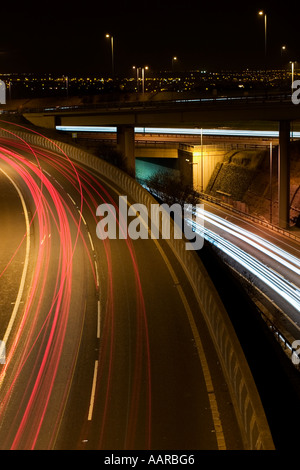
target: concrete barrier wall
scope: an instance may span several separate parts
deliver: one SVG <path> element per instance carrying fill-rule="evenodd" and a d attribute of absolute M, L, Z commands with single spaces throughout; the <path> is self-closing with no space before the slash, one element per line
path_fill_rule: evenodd
<path fill-rule="evenodd" d="M 258 392 L 244 354 L 226 311 L 214 286 L 205 269 L 194 251 L 186 251 L 185 240 L 172 238 L 173 231 L 171 229 L 171 239 L 167 241 L 181 263 L 193 287 L 214 343 L 223 371 L 225 375 L 235 408 L 236 414 L 244 439 L 245 449 L 273 450 L 274 446 L 271 434 Z M 51 141 L 37 134 L 14 131 L 14 133 L 30 145 L 36 145 L 54 151 L 61 152 L 73 160 L 91 168 L 117 185 L 124 194 L 145 205 L 148 209 L 149 215 L 151 205 L 156 203 L 152 196 L 133 179 L 117 168 L 100 159 L 73 146 L 57 141 Z"/>

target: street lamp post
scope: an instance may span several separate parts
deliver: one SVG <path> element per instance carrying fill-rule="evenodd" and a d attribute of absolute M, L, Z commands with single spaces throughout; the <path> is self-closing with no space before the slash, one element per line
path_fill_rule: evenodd
<path fill-rule="evenodd" d="M 265 58 L 267 55 L 267 17 L 266 12 L 265 14 L 263 10 L 261 10 L 260 12 L 259 10 L 259 15 L 262 16 L 264 16 L 264 22 L 265 38 Z"/>
<path fill-rule="evenodd" d="M 140 87 L 139 86 L 139 81 L 141 80 L 142 83 L 142 93 L 144 96 L 145 88 L 145 71 L 149 69 L 149 67 L 147 66 L 141 67 L 133 66 L 132 69 L 135 70 L 136 70 L 137 91 L 138 92 Z M 141 79 L 140 78 L 140 70 L 141 72 Z"/>
<path fill-rule="evenodd" d="M 269 154 L 270 168 L 270 173 L 269 177 L 270 181 L 269 180 L 270 192 L 270 222 L 272 225 L 273 219 L 272 215 L 273 209 L 273 200 L 272 183 L 273 167 L 273 163 L 272 146 L 272 142 L 270 142 L 270 150 Z"/>
<path fill-rule="evenodd" d="M 145 86 L 145 69 L 143 66 L 141 70 L 142 76 L 142 93 L 144 96 Z"/>
<path fill-rule="evenodd" d="M 106 38 L 110 38 L 111 46 L 111 53 L 112 69 L 112 76 L 114 79 L 114 43 L 113 36 L 109 34 L 106 34 Z"/>
<path fill-rule="evenodd" d="M 294 61 L 289 62 L 291 63 L 291 69 L 292 83 L 291 81 L 292 93 L 293 91 L 293 84 L 294 80 L 295 64 L 296 62 Z"/>
<path fill-rule="evenodd" d="M 203 130 L 201 127 L 201 192 L 204 192 L 204 169 L 203 152 Z"/>
<path fill-rule="evenodd" d="M 284 52 L 286 52 L 286 47 L 284 44 L 281 48 L 281 57 L 282 57 Z"/>
<path fill-rule="evenodd" d="M 65 81 L 65 85 L 66 95 L 68 99 L 69 93 L 69 81 L 68 76 L 65 77 L 64 75 L 63 77 Z"/>
<path fill-rule="evenodd" d="M 149 67 L 147 66 L 143 67 L 142 68 L 142 92 L 144 96 L 145 88 L 145 70 L 148 70 Z"/>
<path fill-rule="evenodd" d="M 138 93 L 139 83 L 138 84 L 139 77 L 139 68 L 135 66 L 132 67 L 132 68 L 135 72 L 136 70 L 136 90 Z"/>
<path fill-rule="evenodd" d="M 174 64 L 177 60 L 177 57 L 175 56 L 173 57 L 172 58 L 172 71 L 174 71 Z"/>

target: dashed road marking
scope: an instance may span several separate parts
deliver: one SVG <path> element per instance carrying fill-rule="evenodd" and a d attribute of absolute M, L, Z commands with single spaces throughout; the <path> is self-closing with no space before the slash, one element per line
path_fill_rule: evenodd
<path fill-rule="evenodd" d="M 88 418 L 89 422 L 92 418 L 94 405 L 97 378 L 98 370 L 98 360 L 95 361 L 94 370 L 93 381 L 92 385 L 92 389 L 91 393 L 89 410 L 88 414 Z"/>

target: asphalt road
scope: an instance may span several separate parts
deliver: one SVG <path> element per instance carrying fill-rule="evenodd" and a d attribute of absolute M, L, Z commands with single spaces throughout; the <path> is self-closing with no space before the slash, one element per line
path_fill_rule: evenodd
<path fill-rule="evenodd" d="M 2 249 L 1 268 L 6 270 L 7 279 L 1 305 L 1 333 L 4 337 L 11 315 L 13 301 L 25 275 L 21 301 L 18 306 L 7 344 L 7 360 L 0 370 L 0 449 L 189 449 L 196 450 L 239 449 L 243 447 L 228 389 L 204 321 L 184 272 L 165 241 L 145 240 L 99 240 L 96 235 L 96 207 L 103 202 L 116 203 L 120 192 L 118 188 L 61 156 L 36 148 L 31 151 L 25 145 L 1 141 L 1 168 L 8 169 L 11 180 L 0 174 L 2 191 L 0 195 L 1 221 L 5 219 L 6 229 L 2 233 L 2 246 L 10 246 L 11 251 Z M 21 240 L 23 240 L 15 258 L 15 264 L 8 262 Z M 20 194 L 24 200 L 26 211 L 21 210 Z M 194 322 L 197 328 L 197 335 L 191 326 Z M 213 392 L 207 390 L 212 382 Z"/>
<path fill-rule="evenodd" d="M 247 220 L 237 214 L 213 204 L 204 202 L 205 230 L 217 235 L 216 242 L 219 243 L 221 257 L 238 272 L 257 288 L 262 301 L 267 302 L 272 311 L 276 307 L 276 316 L 295 340 L 299 338 L 300 332 L 300 283 L 299 278 L 300 236 L 298 241 Z"/>

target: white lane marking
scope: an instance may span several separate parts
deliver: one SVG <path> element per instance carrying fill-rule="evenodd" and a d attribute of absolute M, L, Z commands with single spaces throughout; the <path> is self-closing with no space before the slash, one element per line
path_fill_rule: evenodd
<path fill-rule="evenodd" d="M 72 197 L 68 192 L 67 194 L 68 196 L 74 205 L 76 206 L 76 203 Z"/>
<path fill-rule="evenodd" d="M 96 260 L 95 263 L 94 261 L 96 275 L 97 285 L 99 288 L 99 279 L 98 268 Z"/>
<path fill-rule="evenodd" d="M 226 446 L 225 439 L 215 396 L 213 383 L 205 353 L 195 321 L 187 299 L 173 268 L 158 240 L 154 238 L 153 240 L 167 267 L 180 296 L 186 312 L 188 319 L 194 338 L 205 381 L 206 388 L 210 403 L 210 408 L 212 415 L 213 422 L 216 434 L 217 445 L 219 450 L 226 450 Z M 108 183 L 104 183 L 113 190 L 116 194 L 121 195 L 118 190 Z M 170 246 L 176 257 L 180 260 L 172 246 Z M 204 311 L 203 305 L 200 304 L 201 311 Z M 187 277 L 189 278 L 189 274 L 186 270 Z M 127 200 L 127 206 L 131 205 Z M 146 223 L 142 220 L 144 224 Z"/>
<path fill-rule="evenodd" d="M 94 371 L 92 387 L 91 395 L 90 399 L 90 403 L 88 417 L 89 422 L 92 418 L 94 405 L 96 386 L 98 369 L 98 360 L 96 360 L 95 363 L 94 367 Z"/>
<path fill-rule="evenodd" d="M 59 183 L 61 182 L 57 181 L 54 177 L 54 179 L 56 183 L 60 188 L 64 190 L 64 187 Z"/>
<path fill-rule="evenodd" d="M 90 236 L 90 232 L 88 232 L 88 234 L 91 246 L 93 251 L 94 251 L 94 247 L 91 235 Z"/>
<path fill-rule="evenodd" d="M 79 209 L 78 211 L 79 213 L 81 218 L 86 226 L 87 226 L 86 220 L 85 219 L 83 215 Z"/>
<path fill-rule="evenodd" d="M 98 307 L 97 324 L 97 338 L 100 338 L 101 320 L 101 313 L 100 304 L 100 300 L 98 300 Z"/>
<path fill-rule="evenodd" d="M 18 187 L 15 183 L 6 172 L 2 169 L 0 169 L 4 175 L 8 178 L 15 188 L 20 198 L 22 205 L 25 218 L 26 228 L 26 249 L 25 260 L 21 280 L 19 289 L 12 314 L 7 328 L 3 339 L 4 342 L 6 345 L 10 334 L 18 311 L 21 301 L 23 294 L 28 267 L 29 262 L 30 242 L 30 225 L 28 213 L 24 198 L 21 192 Z"/>

